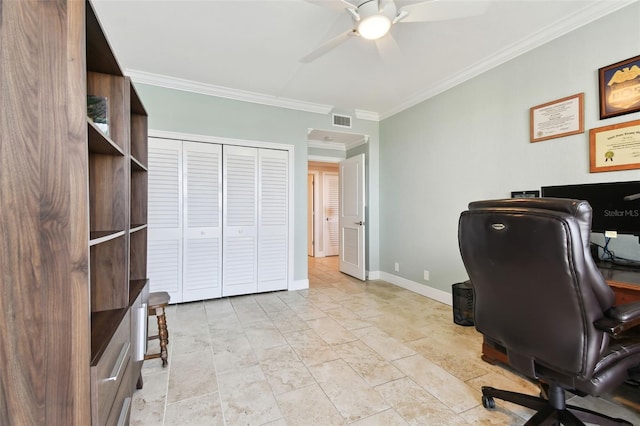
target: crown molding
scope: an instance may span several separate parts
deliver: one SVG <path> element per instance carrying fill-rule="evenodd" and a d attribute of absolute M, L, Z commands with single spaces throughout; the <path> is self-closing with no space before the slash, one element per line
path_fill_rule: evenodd
<path fill-rule="evenodd" d="M 308 146 L 311 148 L 324 149 L 340 151 L 346 151 L 346 144 L 339 142 L 327 142 L 312 140 L 308 140 Z"/>
<path fill-rule="evenodd" d="M 334 157 L 326 156 L 312 155 L 308 155 L 307 161 L 321 162 L 328 163 L 338 163 L 344 160 L 345 158 Z"/>
<path fill-rule="evenodd" d="M 618 10 L 637 2 L 639 0 L 621 0 L 619 1 L 606 1 L 596 2 L 592 5 L 583 9 L 572 16 L 564 19 L 560 22 L 554 22 L 536 33 L 521 40 L 517 41 L 484 60 L 473 65 L 407 98 L 390 110 L 380 114 L 380 120 L 387 118 L 418 104 L 508 61 L 553 40 Z"/>
<path fill-rule="evenodd" d="M 344 144 L 345 148 L 347 151 L 361 145 L 365 144 L 369 142 L 369 136 L 365 135 L 362 138 L 352 142 Z"/>
<path fill-rule="evenodd" d="M 517 41 L 487 58 L 406 98 L 389 110 L 382 113 L 378 112 L 355 109 L 355 115 L 358 119 L 378 122 L 414 106 L 527 52 L 618 10 L 638 2 L 638 0 L 615 0 L 596 2 L 560 22 L 555 22 L 532 35 Z M 209 84 L 126 68 L 126 73 L 134 82 L 252 103 L 314 113 L 327 115 L 333 110 L 334 106 L 268 95 Z"/>
<path fill-rule="evenodd" d="M 270 106 L 278 107 L 301 111 L 323 114 L 328 114 L 335 106 L 278 97 L 203 83 L 194 81 L 131 69 L 127 69 L 125 73 L 136 83 L 145 84 L 212 96 Z"/>
<path fill-rule="evenodd" d="M 380 121 L 380 115 L 378 112 L 370 111 L 355 109 L 355 112 L 356 118 L 364 120 L 375 121 Z"/>

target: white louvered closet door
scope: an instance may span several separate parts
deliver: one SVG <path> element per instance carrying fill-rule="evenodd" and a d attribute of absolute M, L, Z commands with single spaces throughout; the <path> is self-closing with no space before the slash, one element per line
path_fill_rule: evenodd
<path fill-rule="evenodd" d="M 258 166 L 259 198 L 258 225 L 258 292 L 288 289 L 288 157 L 288 153 L 284 151 L 260 149 L 258 153 L 259 159 Z"/>
<path fill-rule="evenodd" d="M 182 298 L 183 302 L 221 297 L 222 293 L 222 146 L 216 144 L 189 142 L 183 142 L 184 225 L 183 230 L 184 257 Z"/>
<path fill-rule="evenodd" d="M 150 282 L 150 291 L 165 291 L 170 294 L 172 303 L 182 301 L 182 201 L 183 197 L 182 188 L 182 142 L 155 138 L 149 138 L 148 153 L 148 271 Z"/>
<path fill-rule="evenodd" d="M 253 148 L 230 146 L 223 146 L 223 288 L 222 295 L 228 296 L 253 293 L 257 292 L 257 172 L 258 150 Z"/>
<path fill-rule="evenodd" d="M 323 241 L 324 245 L 323 250 L 325 256 L 334 256 L 339 254 L 339 177 L 337 173 L 324 172 L 323 175 L 323 198 L 324 218 Z"/>

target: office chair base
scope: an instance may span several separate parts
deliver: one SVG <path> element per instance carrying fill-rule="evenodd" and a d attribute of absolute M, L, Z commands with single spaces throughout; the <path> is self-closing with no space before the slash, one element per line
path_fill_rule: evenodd
<path fill-rule="evenodd" d="M 632 423 L 622 419 L 609 417 L 603 414 L 579 407 L 567 405 L 565 403 L 565 390 L 552 384 L 549 388 L 550 399 L 546 399 L 519 393 L 497 389 L 486 386 L 482 386 L 482 403 L 485 408 L 490 409 L 495 407 L 495 403 L 494 398 L 496 398 L 535 410 L 536 414 L 532 418 L 527 421 L 526 425 L 555 425 L 560 424 L 569 426 L 574 425 L 584 426 L 584 422 L 594 423 L 603 426 L 608 426 L 621 425 L 632 426 Z"/>

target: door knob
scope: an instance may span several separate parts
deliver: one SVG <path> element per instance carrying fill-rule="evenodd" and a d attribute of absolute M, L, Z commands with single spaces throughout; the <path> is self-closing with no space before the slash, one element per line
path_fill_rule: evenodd
<path fill-rule="evenodd" d="M 364 222 L 362 221 L 358 221 L 360 222 L 355 222 L 356 225 L 360 225 L 360 226 L 364 225 Z"/>

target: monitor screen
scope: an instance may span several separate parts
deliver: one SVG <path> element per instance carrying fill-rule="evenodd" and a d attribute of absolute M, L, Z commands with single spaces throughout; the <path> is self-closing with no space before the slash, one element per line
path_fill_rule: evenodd
<path fill-rule="evenodd" d="M 613 231 L 622 234 L 640 235 L 640 181 L 624 182 L 553 186 L 541 187 L 542 197 L 569 198 L 588 201 L 593 210 L 592 221 L 592 232 L 604 233 L 606 231 Z"/>

